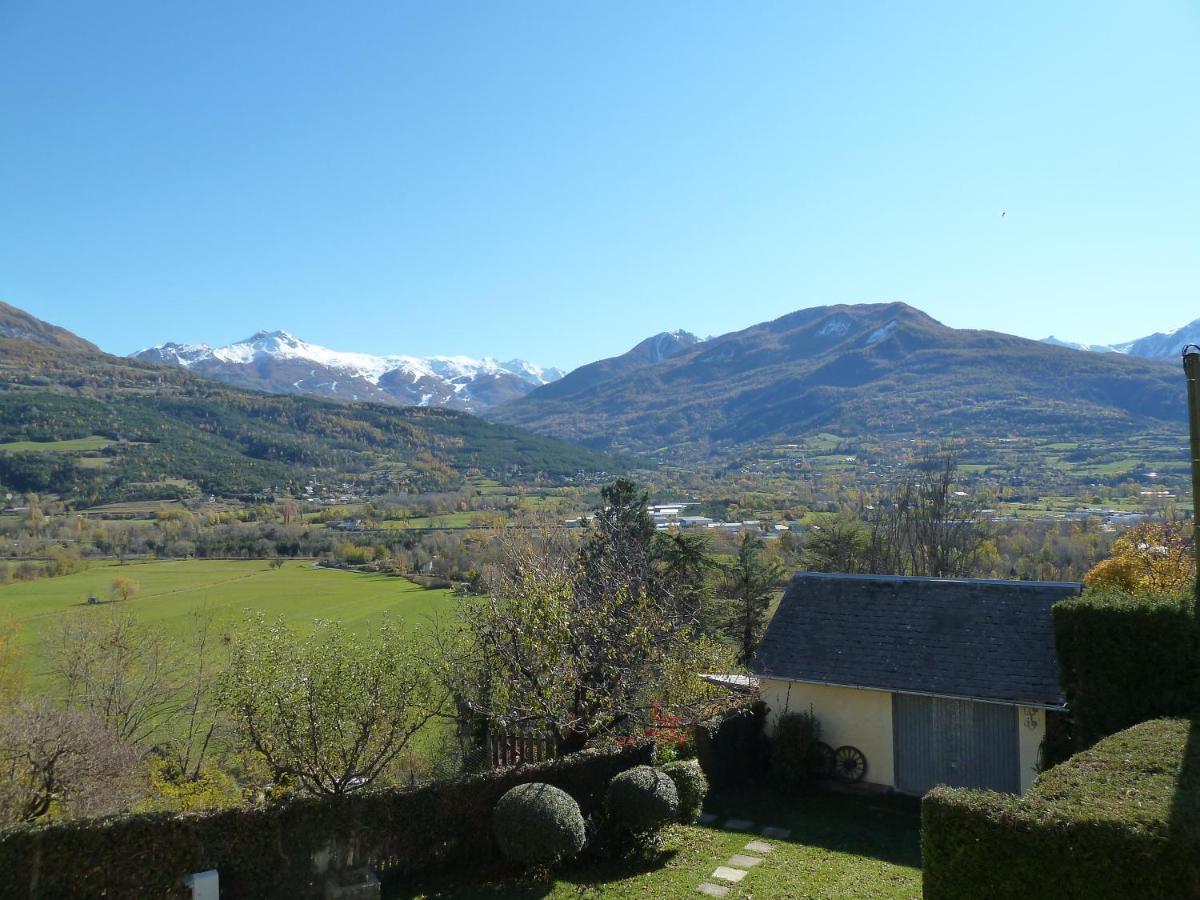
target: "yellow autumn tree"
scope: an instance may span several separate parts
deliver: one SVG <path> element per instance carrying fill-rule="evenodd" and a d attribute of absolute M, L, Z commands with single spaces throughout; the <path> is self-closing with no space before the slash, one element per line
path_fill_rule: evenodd
<path fill-rule="evenodd" d="M 1114 542 L 1112 555 L 1095 566 L 1084 576 L 1084 583 L 1091 588 L 1112 588 L 1134 593 L 1174 594 L 1191 588 L 1196 576 L 1195 557 L 1188 524 L 1169 520 L 1161 522 L 1143 522 L 1134 526 Z"/>

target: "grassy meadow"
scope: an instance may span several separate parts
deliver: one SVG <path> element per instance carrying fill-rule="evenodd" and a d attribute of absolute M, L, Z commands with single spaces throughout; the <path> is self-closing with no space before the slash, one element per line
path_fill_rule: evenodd
<path fill-rule="evenodd" d="M 444 615 L 453 609 L 454 601 L 448 590 L 426 590 L 401 578 L 314 567 L 310 561 L 290 561 L 275 571 L 263 560 L 185 560 L 96 565 L 79 574 L 0 586 L 0 620 L 17 624 L 23 667 L 35 689 L 45 672 L 49 641 L 53 640 L 65 615 L 106 616 L 110 611 L 110 587 L 115 576 L 129 577 L 139 584 L 139 592 L 119 604 L 134 611 L 141 621 L 167 635 L 184 641 L 195 626 L 195 611 L 207 610 L 219 631 L 242 618 L 245 610 L 262 610 L 272 619 L 281 614 L 300 631 L 316 618 L 338 619 L 354 630 L 362 630 L 385 613 L 403 619 L 410 628 L 428 627 L 435 615 Z M 88 595 L 94 595 L 103 602 L 88 606 Z"/>

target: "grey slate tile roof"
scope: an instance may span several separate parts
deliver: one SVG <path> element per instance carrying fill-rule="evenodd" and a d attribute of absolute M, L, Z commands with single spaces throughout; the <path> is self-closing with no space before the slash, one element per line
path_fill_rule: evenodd
<path fill-rule="evenodd" d="M 1050 607 L 1056 602 L 1081 592 L 1079 583 L 968 580 L 800 573 L 794 577 L 752 663 L 751 671 L 761 677 L 1042 706 L 1063 706 L 1064 700 L 1059 680 Z"/>

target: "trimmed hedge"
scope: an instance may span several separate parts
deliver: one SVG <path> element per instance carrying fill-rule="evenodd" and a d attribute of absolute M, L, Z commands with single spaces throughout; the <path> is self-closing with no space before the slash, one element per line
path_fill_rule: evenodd
<path fill-rule="evenodd" d="M 146 813 L 17 828 L 0 834 L 0 897 L 111 898 L 184 897 L 179 881 L 183 875 L 214 868 L 219 870 L 223 897 L 292 898 L 313 895 L 321 887 L 310 860 L 331 845 L 353 849 L 356 863 L 368 862 L 387 875 L 417 873 L 451 865 L 484 866 L 500 860 L 491 829 L 493 807 L 503 795 L 519 783 L 544 782 L 568 792 L 586 813 L 599 807 L 612 776 L 652 760 L 653 746 L 648 742 L 615 750 L 587 750 L 546 763 L 509 768 L 407 790 L 387 789 L 337 797 L 301 797 L 258 808 L 239 808 L 207 814 Z"/>
<path fill-rule="evenodd" d="M 711 786 L 718 789 L 742 784 L 750 780 L 762 779 L 767 768 L 769 751 L 765 733 L 766 705 L 761 701 L 755 701 L 728 711 L 717 719 L 698 724 L 695 729 L 697 758 Z"/>
<path fill-rule="evenodd" d="M 679 821 L 685 824 L 695 823 L 701 813 L 709 788 L 707 778 L 696 759 L 674 761 L 662 766 L 662 771 L 669 776 L 674 783 L 679 797 Z"/>
<path fill-rule="evenodd" d="M 650 766 L 637 766 L 619 774 L 612 779 L 608 786 L 605 805 L 610 821 L 633 834 L 642 834 L 654 832 L 678 818 L 680 806 L 678 793 L 673 780 L 665 773 Z"/>
<path fill-rule="evenodd" d="M 1072 717 L 1076 747 L 1085 748 L 1101 738 L 1146 720 L 1167 716 L 1192 716 L 1200 711 L 1200 632 L 1192 598 L 1134 595 L 1112 590 L 1095 590 L 1053 606 L 1056 646 L 1062 680 Z"/>
<path fill-rule="evenodd" d="M 578 803 L 565 791 L 544 783 L 531 782 L 514 787 L 504 794 L 493 811 L 493 832 L 501 851 L 509 861 L 525 865 L 552 864 L 575 857 L 583 848 L 586 837 L 585 824 Z"/>
<path fill-rule="evenodd" d="M 1069 900 L 1135 900 L 1139 898 L 1200 898 L 1200 723 L 1168 719 L 1146 722 L 1112 736 L 1041 775 L 1025 798 L 965 789 L 936 788 L 922 801 L 922 841 L 925 900 L 956 900 L 963 897 L 1010 898 L 1017 900 L 1047 896 Z"/>

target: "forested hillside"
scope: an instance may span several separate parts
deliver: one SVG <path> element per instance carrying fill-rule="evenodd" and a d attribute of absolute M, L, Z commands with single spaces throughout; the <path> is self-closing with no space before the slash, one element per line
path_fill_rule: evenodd
<path fill-rule="evenodd" d="M 180 370 L 106 355 L 80 339 L 8 307 L 15 337 L 0 337 L 0 485 L 8 490 L 50 492 L 87 502 L 184 496 L 201 491 L 229 497 L 296 490 L 308 479 L 369 478 L 381 490 L 441 490 L 457 486 L 470 473 L 515 480 L 558 480 L 621 468 L 621 463 L 607 455 L 453 411 L 332 403 L 305 397 L 267 395 L 227 387 Z"/>

